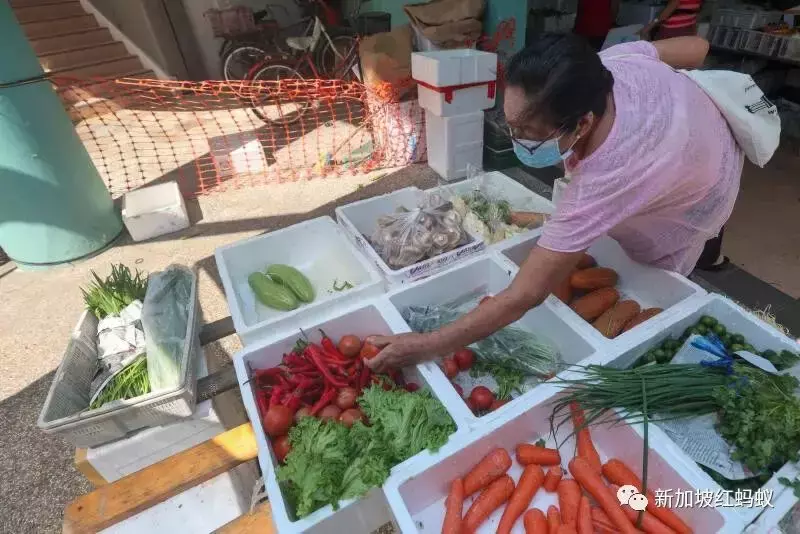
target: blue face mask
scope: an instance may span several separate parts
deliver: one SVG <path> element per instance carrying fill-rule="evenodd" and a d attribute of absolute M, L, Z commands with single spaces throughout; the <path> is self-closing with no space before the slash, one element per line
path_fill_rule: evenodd
<path fill-rule="evenodd" d="M 513 139 L 514 152 L 520 162 L 527 166 L 535 168 L 542 168 L 555 165 L 568 158 L 572 155 L 572 147 L 562 154 L 560 151 L 559 141 L 562 136 L 547 140 L 540 144 L 533 141 Z M 533 152 L 527 149 L 537 147 Z"/>

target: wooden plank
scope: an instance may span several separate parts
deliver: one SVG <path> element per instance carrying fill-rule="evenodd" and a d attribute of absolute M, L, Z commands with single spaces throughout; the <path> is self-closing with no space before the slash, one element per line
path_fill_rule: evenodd
<path fill-rule="evenodd" d="M 77 448 L 75 452 L 74 461 L 75 466 L 93 486 L 98 487 L 104 486 L 108 483 L 106 480 L 87 459 L 87 448 Z"/>
<path fill-rule="evenodd" d="M 252 512 L 245 514 L 216 530 L 215 534 L 275 534 L 276 530 L 271 515 L 271 507 L 268 500 L 257 505 Z"/>
<path fill-rule="evenodd" d="M 202 483 L 247 461 L 254 459 L 257 455 L 257 446 L 251 425 L 246 423 L 219 435 L 214 438 L 110 484 L 104 486 L 74 500 L 65 508 L 63 527 L 64 534 L 94 533 L 130 517 L 192 487 Z"/>
<path fill-rule="evenodd" d="M 202 346 L 204 346 L 218 340 L 236 333 L 232 319 L 230 316 L 223 319 L 212 322 L 202 326 L 200 333 L 200 342 Z"/>

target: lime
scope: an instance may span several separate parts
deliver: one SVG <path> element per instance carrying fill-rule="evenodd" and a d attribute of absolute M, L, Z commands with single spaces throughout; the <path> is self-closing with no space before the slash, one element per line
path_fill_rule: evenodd
<path fill-rule="evenodd" d="M 652 363 L 656 361 L 656 357 L 655 352 L 657 351 L 650 351 L 644 355 L 643 359 L 645 364 Z"/>
<path fill-rule="evenodd" d="M 773 350 L 769 349 L 764 351 L 761 354 L 761 356 L 769 360 L 771 360 L 777 357 L 777 353 Z"/>
<path fill-rule="evenodd" d="M 670 338 L 663 344 L 670 350 L 675 351 L 681 348 L 681 343 L 677 340 Z"/>
<path fill-rule="evenodd" d="M 757 354 L 757 352 L 755 348 L 751 345 L 749 343 L 745 343 L 747 344 L 744 344 L 744 348 L 743 350 L 756 354 Z"/>
<path fill-rule="evenodd" d="M 732 343 L 737 344 L 744 345 L 742 344 L 746 343 L 744 336 L 738 333 L 733 333 L 735 334 L 731 334 L 731 339 Z"/>
<path fill-rule="evenodd" d="M 718 324 L 713 327 L 713 332 L 718 336 L 726 335 L 727 331 L 724 325 L 720 324 Z"/>
<path fill-rule="evenodd" d="M 717 325 L 718 321 L 713 317 L 707 315 L 703 315 L 705 316 L 702 316 L 699 322 L 703 325 L 707 327 L 713 327 Z"/>
<path fill-rule="evenodd" d="M 732 343 L 729 350 L 732 352 L 737 352 L 743 350 L 744 350 L 744 346 L 742 344 L 736 343 Z"/>
<path fill-rule="evenodd" d="M 695 331 L 700 335 L 705 336 L 708 332 L 709 331 L 707 326 L 700 324 L 698 324 L 698 325 L 694 327 Z"/>

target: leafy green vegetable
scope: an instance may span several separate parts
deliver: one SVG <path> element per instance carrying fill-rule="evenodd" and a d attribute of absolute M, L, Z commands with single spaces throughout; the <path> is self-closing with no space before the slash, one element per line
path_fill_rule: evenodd
<path fill-rule="evenodd" d="M 498 390 L 495 396 L 500 400 L 511 399 L 512 392 L 521 393 L 521 388 L 526 378 L 527 374 L 515 369 L 509 367 L 502 362 L 488 362 L 478 359 L 473 365 L 470 370 L 470 375 L 474 378 L 486 375 L 490 375 L 494 378 L 498 385 Z"/>
<path fill-rule="evenodd" d="M 785 486 L 793 489 L 793 492 L 796 497 L 800 498 L 800 478 L 796 479 L 793 481 L 785 477 L 778 477 L 778 481 Z"/>
<path fill-rule="evenodd" d="M 338 280 L 334 280 L 333 284 L 332 285 L 332 289 L 337 292 L 340 292 L 346 290 L 351 289 L 354 287 L 349 281 L 345 281 L 344 280 L 342 284 L 339 284 Z"/>
<path fill-rule="evenodd" d="M 340 500 L 359 497 L 383 483 L 389 475 L 391 467 L 427 448 L 435 450 L 445 444 L 456 428 L 454 423 L 440 402 L 428 390 L 411 393 L 401 389 L 387 391 L 373 385 L 363 393 L 358 402 L 370 422 L 370 426 L 357 422 L 349 429 L 338 422 L 326 421 L 311 417 L 302 418 L 288 433 L 292 449 L 276 473 L 294 507 L 297 517 L 303 517 L 328 504 L 337 507 Z"/>
<path fill-rule="evenodd" d="M 468 207 L 484 224 L 493 229 L 496 222 L 502 222 L 506 224 L 510 224 L 511 216 L 511 207 L 507 200 L 492 201 L 479 191 L 474 191 L 463 198 Z"/>
<path fill-rule="evenodd" d="M 112 378 L 103 388 L 99 394 L 90 405 L 89 409 L 96 409 L 107 403 L 117 400 L 122 400 L 134 398 L 149 393 L 151 390 L 148 374 L 146 355 L 143 354 L 130 363 Z"/>
<path fill-rule="evenodd" d="M 99 320 L 109 315 L 117 315 L 134 300 L 144 301 L 147 285 L 147 276 L 137 270 L 134 276 L 128 267 L 123 264 L 111 265 L 111 274 L 104 280 L 99 277 L 95 271 L 91 271 L 94 278 L 88 289 L 81 289 L 86 306 Z"/>
<path fill-rule="evenodd" d="M 743 462 L 753 473 L 761 473 L 768 470 L 774 471 L 789 460 L 797 461 L 800 448 L 800 400 L 794 394 L 799 381 L 791 375 L 770 375 L 748 365 L 738 364 L 734 366 L 734 377 L 726 385 L 715 388 L 714 399 L 719 405 L 719 419 L 718 429 L 723 438 L 736 447 L 731 458 Z"/>

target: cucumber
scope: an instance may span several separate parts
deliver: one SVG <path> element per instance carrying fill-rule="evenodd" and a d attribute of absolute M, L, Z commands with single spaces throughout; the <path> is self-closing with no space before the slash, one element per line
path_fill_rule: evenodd
<path fill-rule="evenodd" d="M 266 273 L 272 280 L 286 287 L 302 302 L 309 303 L 313 301 L 315 297 L 315 291 L 309 280 L 298 270 L 288 265 L 280 264 L 273 264 L 267 267 Z"/>
<path fill-rule="evenodd" d="M 275 282 L 261 272 L 255 272 L 249 275 L 248 280 L 249 285 L 259 302 L 268 307 L 279 310 L 286 311 L 294 310 L 299 306 L 298 301 L 294 294 L 287 288 Z"/>

